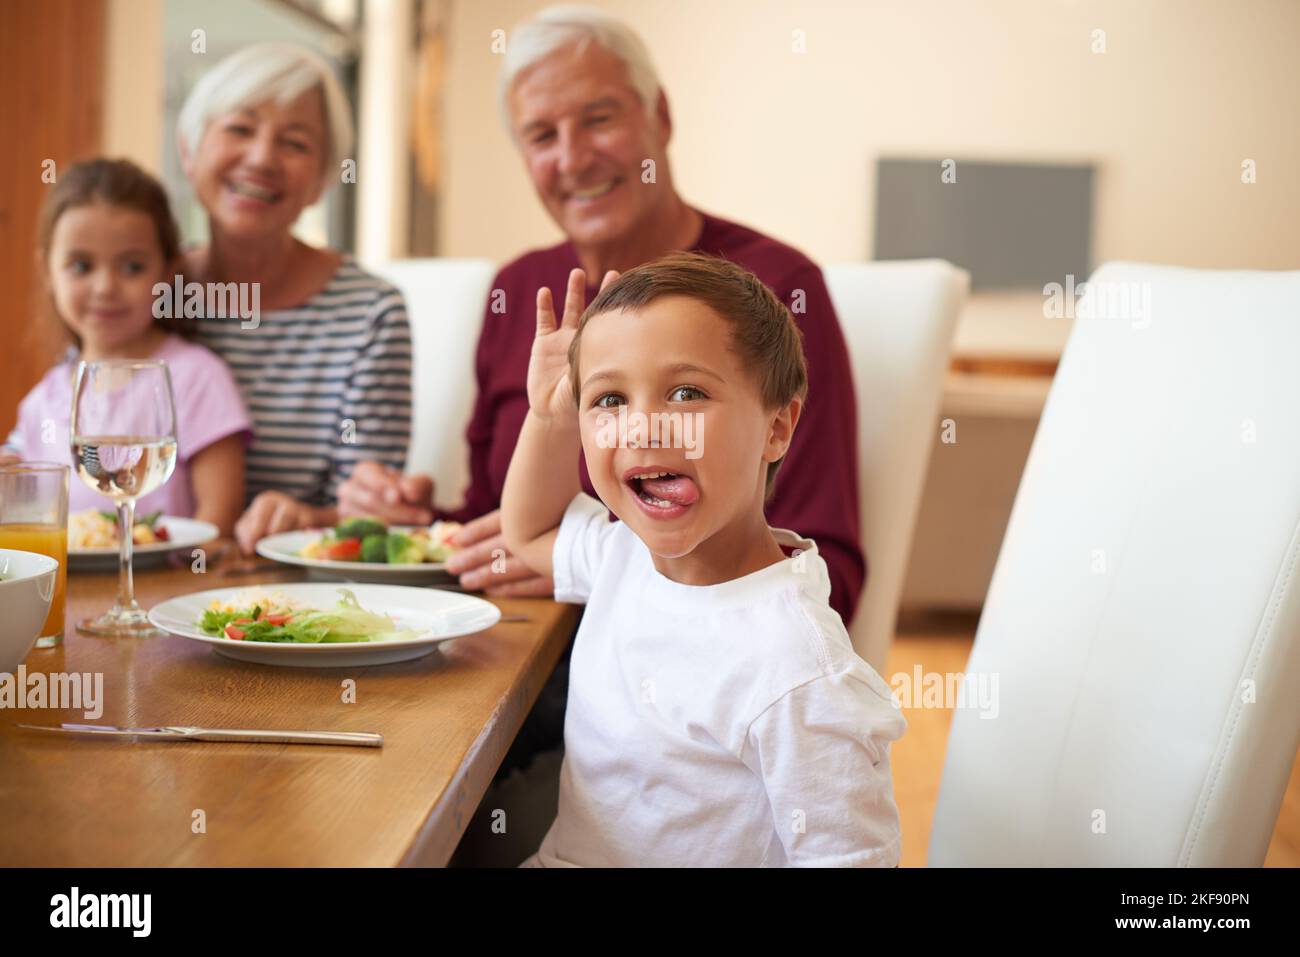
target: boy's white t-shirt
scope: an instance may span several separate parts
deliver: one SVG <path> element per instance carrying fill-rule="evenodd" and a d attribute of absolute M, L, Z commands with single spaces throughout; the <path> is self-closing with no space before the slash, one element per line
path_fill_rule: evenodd
<path fill-rule="evenodd" d="M 801 550 L 791 557 L 738 579 L 711 586 L 691 586 L 672 581 L 656 571 L 648 548 L 623 522 L 612 522 L 600 501 L 580 493 L 565 511 L 553 554 L 556 599 L 587 605 L 572 651 L 558 815 L 528 866 L 896 866 L 900 857 L 900 830 L 887 751 L 907 726 L 884 680 L 854 652 L 842 621 L 828 603 L 831 583 L 814 542 L 774 528 L 777 542 Z"/>

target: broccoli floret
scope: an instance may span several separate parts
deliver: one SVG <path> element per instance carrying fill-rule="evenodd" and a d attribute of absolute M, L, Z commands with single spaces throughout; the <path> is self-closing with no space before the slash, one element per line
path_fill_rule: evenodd
<path fill-rule="evenodd" d="M 420 545 L 408 535 L 398 532 L 394 532 L 387 535 L 386 554 L 388 564 L 418 564 L 422 562 L 424 555 Z"/>
<path fill-rule="evenodd" d="M 387 543 L 388 535 L 384 533 L 366 535 L 362 540 L 361 553 L 361 561 L 372 563 L 387 563 Z"/>
<path fill-rule="evenodd" d="M 347 519 L 335 527 L 335 536 L 339 539 L 359 539 L 363 540 L 374 535 L 386 535 L 387 527 L 377 520 L 364 518 Z"/>

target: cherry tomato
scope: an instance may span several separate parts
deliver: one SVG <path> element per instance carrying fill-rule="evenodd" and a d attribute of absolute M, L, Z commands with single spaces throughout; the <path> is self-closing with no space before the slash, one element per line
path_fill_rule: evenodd
<path fill-rule="evenodd" d="M 361 541 L 357 539 L 346 539 L 328 544 L 325 549 L 325 557 L 330 560 L 337 560 L 350 561 L 359 559 L 361 552 Z"/>
<path fill-rule="evenodd" d="M 235 640 L 242 640 L 245 638 L 246 632 L 242 630 L 235 628 L 233 624 L 228 624 L 225 629 L 225 633 L 228 638 Z"/>

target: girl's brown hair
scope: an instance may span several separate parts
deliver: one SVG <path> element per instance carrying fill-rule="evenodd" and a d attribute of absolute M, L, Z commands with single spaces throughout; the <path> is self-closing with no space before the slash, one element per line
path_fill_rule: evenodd
<path fill-rule="evenodd" d="M 582 315 L 568 355 L 575 402 L 579 402 L 578 346 L 586 323 L 601 313 L 640 308 L 663 296 L 679 295 L 704 303 L 733 326 L 732 344 L 746 370 L 755 377 L 764 407 L 769 410 L 786 406 L 793 398 L 806 398 L 808 382 L 800 331 L 788 309 L 762 281 L 743 267 L 724 259 L 693 252 L 677 252 L 622 273 L 618 279 L 602 290 Z M 766 493 L 770 496 L 782 458 L 769 464 L 766 479 Z"/>
<path fill-rule="evenodd" d="M 60 217 L 69 210 L 98 203 L 131 209 L 147 214 L 153 221 L 164 263 L 170 265 L 178 258 L 180 251 L 180 233 L 164 188 L 154 177 L 130 161 L 123 159 L 95 159 L 74 164 L 61 174 L 44 202 L 38 223 L 37 246 L 40 270 L 46 271 L 54 230 Z M 46 295 L 48 345 L 65 347 L 70 340 L 80 346 L 76 336 L 55 313 L 51 297 Z"/>

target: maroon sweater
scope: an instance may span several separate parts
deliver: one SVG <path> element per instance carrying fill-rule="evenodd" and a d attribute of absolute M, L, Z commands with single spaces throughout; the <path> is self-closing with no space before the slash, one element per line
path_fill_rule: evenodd
<path fill-rule="evenodd" d="M 808 397 L 790 449 L 778 473 L 766 512 L 769 523 L 815 540 L 828 566 L 832 589 L 830 603 L 848 624 L 864 585 L 867 564 L 859 542 L 859 515 L 857 495 L 856 406 L 846 345 L 820 270 L 804 254 L 748 228 L 703 213 L 704 227 L 694 250 L 726 258 L 752 271 L 790 307 L 802 332 L 809 379 Z M 561 309 L 568 275 L 579 263 L 572 243 L 529 252 L 500 269 L 491 288 L 505 291 L 504 312 L 493 312 L 490 296 L 477 349 L 476 370 L 478 391 L 467 435 L 470 451 L 470 483 L 463 508 L 442 517 L 465 521 L 499 508 L 508 467 L 528 408 L 526 377 L 536 326 L 535 299 L 538 288 L 549 287 Z M 595 496 L 584 461 L 580 461 L 582 487 Z M 598 291 L 594 285 L 586 291 L 589 303 Z M 795 301 L 795 290 L 803 290 L 803 304 Z"/>

